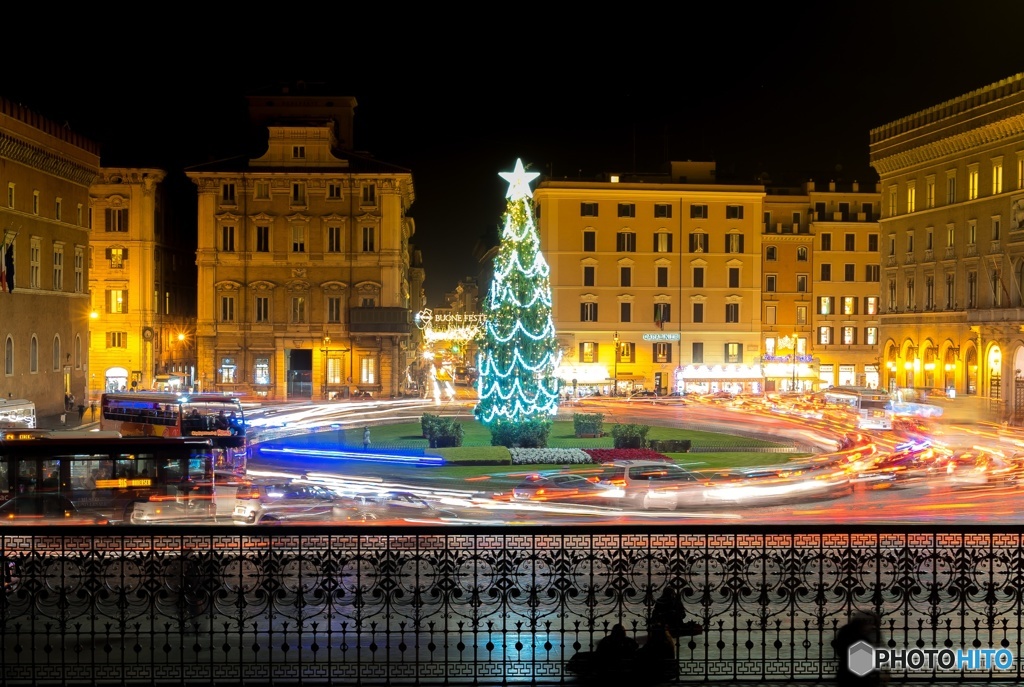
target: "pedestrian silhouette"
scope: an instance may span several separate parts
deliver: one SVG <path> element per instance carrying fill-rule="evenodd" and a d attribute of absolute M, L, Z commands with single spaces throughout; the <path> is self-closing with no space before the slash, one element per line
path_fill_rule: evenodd
<path fill-rule="evenodd" d="M 646 641 L 637 651 L 635 655 L 635 673 L 638 684 L 649 685 L 675 680 L 678 676 L 678 664 L 675 651 L 677 646 L 666 626 L 655 623 L 648 628 L 648 635 Z"/>
<path fill-rule="evenodd" d="M 627 634 L 623 625 L 617 624 L 611 628 L 611 632 L 599 641 L 594 651 L 577 651 L 565 666 L 567 671 L 574 674 L 588 685 L 598 687 L 620 685 L 624 682 L 623 677 L 633 677 L 635 656 L 638 650 L 637 641 Z"/>
<path fill-rule="evenodd" d="M 656 600 L 651 612 L 650 625 L 660 625 L 667 629 L 673 638 L 677 638 L 683 634 L 686 612 L 682 602 L 674 588 L 667 586 L 660 597 Z"/>
<path fill-rule="evenodd" d="M 862 677 L 850 671 L 849 656 L 850 647 L 861 641 L 868 643 L 872 648 L 880 645 L 879 623 L 876 615 L 869 613 L 857 612 L 851 616 L 850 620 L 838 630 L 832 643 L 837 659 L 836 684 L 842 687 L 869 687 L 882 685 L 882 674 L 875 669 Z"/>
<path fill-rule="evenodd" d="M 604 672 L 622 671 L 634 657 L 639 647 L 637 641 L 627 634 L 622 624 L 616 624 L 611 629 L 610 633 L 599 641 L 595 653 L 596 664 L 594 669 Z"/>
<path fill-rule="evenodd" d="M 368 426 L 365 426 L 363 432 L 363 445 L 364 449 L 368 449 L 370 444 L 370 430 Z"/>

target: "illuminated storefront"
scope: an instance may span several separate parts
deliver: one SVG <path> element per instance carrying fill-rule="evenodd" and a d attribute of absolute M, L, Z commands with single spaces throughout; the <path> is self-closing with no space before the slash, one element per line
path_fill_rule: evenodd
<path fill-rule="evenodd" d="M 721 365 L 689 365 L 676 368 L 676 388 L 683 393 L 696 393 L 705 394 L 718 392 L 759 394 L 764 392 L 764 376 L 760 365 L 725 364 Z"/>

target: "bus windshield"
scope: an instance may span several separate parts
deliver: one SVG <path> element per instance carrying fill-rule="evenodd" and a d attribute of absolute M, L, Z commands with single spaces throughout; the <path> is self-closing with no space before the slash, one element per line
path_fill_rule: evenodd
<path fill-rule="evenodd" d="M 215 453 L 215 469 L 229 471 L 242 475 L 246 467 L 246 428 L 242 406 L 237 397 L 219 394 L 179 394 L 171 392 L 127 392 L 123 393 L 105 393 L 101 398 L 100 430 L 118 431 L 124 436 L 198 437 L 211 439 Z"/>

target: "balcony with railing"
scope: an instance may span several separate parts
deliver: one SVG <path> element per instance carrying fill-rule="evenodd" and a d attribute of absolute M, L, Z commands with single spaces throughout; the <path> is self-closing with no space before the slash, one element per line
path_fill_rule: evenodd
<path fill-rule="evenodd" d="M 407 334 L 411 333 L 411 311 L 405 308 L 391 307 L 360 307 L 351 309 L 349 329 L 352 333 Z"/>

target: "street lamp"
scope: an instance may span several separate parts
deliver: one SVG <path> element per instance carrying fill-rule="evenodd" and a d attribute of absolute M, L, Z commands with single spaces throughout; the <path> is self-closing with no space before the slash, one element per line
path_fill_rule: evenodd
<path fill-rule="evenodd" d="M 327 400 L 328 396 L 328 377 L 329 355 L 330 336 L 328 334 L 324 334 L 323 339 L 324 348 L 322 349 L 323 359 L 323 374 L 322 397 Z"/>
<path fill-rule="evenodd" d="M 617 377 L 617 366 L 619 355 L 619 337 L 617 331 L 613 334 L 614 350 L 614 361 L 613 384 L 612 396 L 617 396 L 617 386 L 618 382 Z"/>
<path fill-rule="evenodd" d="M 796 390 L 797 350 L 798 352 L 798 338 L 795 332 L 792 337 L 792 375 L 791 390 L 795 392 Z"/>

